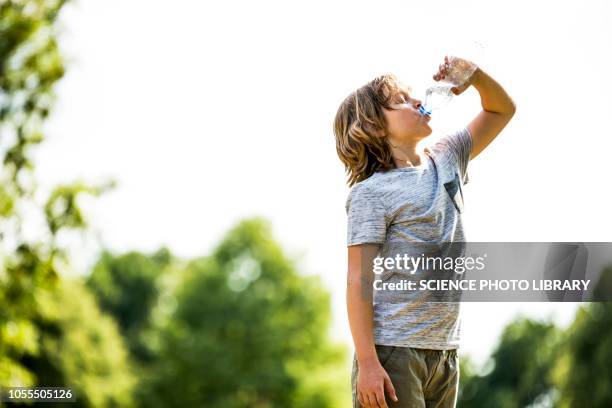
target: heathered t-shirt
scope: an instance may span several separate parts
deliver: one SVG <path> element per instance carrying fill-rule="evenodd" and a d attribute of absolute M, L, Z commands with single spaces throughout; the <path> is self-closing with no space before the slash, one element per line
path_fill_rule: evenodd
<path fill-rule="evenodd" d="M 462 218 L 464 207 L 462 186 L 468 182 L 467 167 L 472 147 L 472 139 L 467 127 L 439 139 L 424 149 L 425 158 L 420 166 L 399 168 L 375 173 L 365 180 L 354 185 L 351 189 L 346 202 L 347 221 L 347 246 L 368 243 L 382 244 L 379 256 L 394 257 L 397 252 L 409 253 L 417 257 L 421 246 L 430 248 L 444 242 L 465 242 Z M 404 291 L 374 290 L 373 311 L 374 344 L 434 349 L 454 349 L 459 347 L 460 321 L 459 314 L 460 302 L 442 303 L 425 291 Z M 383 282 L 391 282 L 410 277 L 409 272 L 396 270 L 382 274 Z"/>

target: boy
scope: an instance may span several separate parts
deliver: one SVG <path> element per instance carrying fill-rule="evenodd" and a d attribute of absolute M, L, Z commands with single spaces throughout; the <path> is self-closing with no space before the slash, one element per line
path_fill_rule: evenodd
<path fill-rule="evenodd" d="M 337 152 L 347 171 L 351 188 L 346 204 L 348 221 L 347 236 L 348 255 L 347 304 L 348 317 L 355 348 L 352 374 L 353 406 L 370 408 L 405 407 L 455 407 L 459 376 L 457 350 L 459 343 L 459 302 L 437 302 L 431 294 L 415 291 L 407 292 L 380 290 L 380 281 L 374 282 L 373 263 L 378 256 L 394 253 L 400 248 L 419 249 L 444 242 L 465 242 L 461 217 L 463 211 L 463 184 L 468 183 L 467 162 L 477 156 L 503 129 L 515 113 L 515 104 L 500 85 L 482 70 L 466 60 L 456 59 L 454 63 L 471 64 L 476 70 L 463 85 L 451 89 L 456 96 L 472 85 L 480 93 L 482 110 L 467 126 L 421 150 L 416 145 L 431 133 L 429 117 L 418 112 L 422 102 L 411 97 L 409 88 L 400 83 L 393 74 L 379 76 L 348 96 L 340 106 L 334 122 Z M 433 79 L 439 81 L 449 74 L 449 61 L 446 57 Z M 382 275 L 382 282 L 395 282 L 410 275 L 396 271 L 388 275 Z"/>

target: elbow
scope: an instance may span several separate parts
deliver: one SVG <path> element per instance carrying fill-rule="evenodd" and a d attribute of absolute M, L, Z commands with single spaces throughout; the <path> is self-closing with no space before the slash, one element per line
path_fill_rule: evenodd
<path fill-rule="evenodd" d="M 514 116 L 514 115 L 516 112 L 516 106 L 515 102 L 511 99 L 510 98 L 509 104 L 509 108 L 508 113 L 510 117 Z"/>

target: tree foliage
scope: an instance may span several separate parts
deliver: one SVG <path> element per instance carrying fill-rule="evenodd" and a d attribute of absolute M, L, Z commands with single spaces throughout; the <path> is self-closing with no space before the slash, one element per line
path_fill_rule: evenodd
<path fill-rule="evenodd" d="M 573 323 L 568 330 L 561 354 L 555 366 L 554 376 L 560 391 L 560 408 L 588 407 L 593 408 L 612 407 L 612 301 L 597 303 L 591 303 L 579 310 Z M 601 280 L 595 290 L 601 292 L 611 289 L 610 282 L 612 278 L 612 266 L 608 266 L 601 275 Z M 610 299 L 610 291 L 605 292 L 605 298 Z"/>
<path fill-rule="evenodd" d="M 469 408 L 488 407 L 515 408 L 528 406 L 544 399 L 552 398 L 555 389 L 550 374 L 551 368 L 556 358 L 560 336 L 560 331 L 551 323 L 535 321 L 523 318 L 519 318 L 507 326 L 502 334 L 501 339 L 489 362 L 489 372 L 481 376 L 467 360 L 461 361 L 460 400 L 460 406 Z"/>
<path fill-rule="evenodd" d="M 100 311 L 93 296 L 82 283 L 76 280 L 60 279 L 54 291 L 46 291 L 37 296 L 41 316 L 34 323 L 40 334 L 37 344 L 38 352 L 24 355 L 20 362 L 31 372 L 36 374 L 36 383 L 44 386 L 71 387 L 77 398 L 77 403 L 67 403 L 66 406 L 97 407 L 133 407 L 133 389 L 136 384 L 135 376 L 129 363 L 129 354 L 114 320 Z"/>
<path fill-rule="evenodd" d="M 55 187 L 45 198 L 37 185 L 32 158 L 33 147 L 44 140 L 43 125 L 51 110 L 54 100 L 54 85 L 64 74 L 64 64 L 56 40 L 57 31 L 56 20 L 65 1 L 36 0 L 32 1 L 5 1 L 0 4 L 0 156 L 3 162 L 0 177 L 0 386 L 74 386 L 79 396 L 77 406 L 111 406 L 116 403 L 129 407 L 132 380 L 124 347 L 114 323 L 100 313 L 96 304 L 81 285 L 62 280 L 61 270 L 69 261 L 66 251 L 58 245 L 58 235 L 67 230 L 84 230 L 87 226 L 85 217 L 79 206 L 78 197 L 83 194 L 99 195 L 112 185 L 89 186 L 79 180 Z M 36 219 L 42 220 L 42 229 L 37 237 L 26 236 L 24 225 Z"/>
<path fill-rule="evenodd" d="M 166 313 L 157 329 L 158 362 L 149 373 L 147 385 L 142 388 L 141 400 L 143 405 L 154 407 L 158 406 L 255 407 L 338 407 L 338 390 L 348 380 L 341 370 L 345 368 L 343 349 L 330 344 L 328 340 L 329 318 L 329 295 L 322 287 L 318 278 L 302 276 L 296 272 L 294 262 L 286 257 L 271 236 L 268 224 L 259 218 L 242 222 L 230 231 L 211 256 L 194 260 L 181 273 L 180 282 L 174 294 L 159 304 L 160 309 Z"/>
<path fill-rule="evenodd" d="M 170 265 L 172 257 L 168 249 L 162 248 L 151 256 L 133 251 L 119 256 L 115 256 L 108 252 L 104 251 L 87 280 L 87 285 L 97 297 L 101 309 L 112 315 L 117 322 L 134 358 L 142 362 L 148 362 L 152 357 L 143 339 L 151 321 L 151 313 L 159 298 L 161 282 L 166 267 Z"/>

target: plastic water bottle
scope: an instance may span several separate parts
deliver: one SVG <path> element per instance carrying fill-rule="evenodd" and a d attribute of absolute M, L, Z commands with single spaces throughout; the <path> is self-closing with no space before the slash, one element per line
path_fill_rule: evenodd
<path fill-rule="evenodd" d="M 444 79 L 434 83 L 425 90 L 423 105 L 418 109 L 422 115 L 431 115 L 433 110 L 437 110 L 445 106 L 452 100 L 454 95 L 451 89 L 459 86 L 465 83 L 472 75 L 477 68 L 477 65 L 470 61 L 480 61 L 483 54 L 483 45 L 478 42 L 470 42 L 472 43 L 453 48 L 460 53 L 454 54 L 462 56 L 459 59 L 449 54 L 449 68 Z"/>
<path fill-rule="evenodd" d="M 433 110 L 440 109 L 448 104 L 454 95 L 451 90 L 455 85 L 451 83 L 445 83 L 441 84 L 438 84 L 428 87 L 425 93 L 424 103 L 419 108 L 420 115 L 431 115 Z"/>

